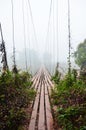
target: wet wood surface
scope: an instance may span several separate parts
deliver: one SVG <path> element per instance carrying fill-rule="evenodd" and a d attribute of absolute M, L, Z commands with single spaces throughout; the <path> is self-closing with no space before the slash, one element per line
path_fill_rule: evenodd
<path fill-rule="evenodd" d="M 53 86 L 53 83 L 51 81 L 51 77 L 47 70 L 45 68 L 41 68 L 32 79 L 33 83 L 32 87 L 35 88 L 35 89 L 37 92 L 34 103 L 33 104 L 33 108 L 31 116 L 30 124 L 29 125 L 28 130 L 54 130 L 53 125 L 53 118 L 51 109 L 50 100 L 50 96 L 51 90 Z"/>

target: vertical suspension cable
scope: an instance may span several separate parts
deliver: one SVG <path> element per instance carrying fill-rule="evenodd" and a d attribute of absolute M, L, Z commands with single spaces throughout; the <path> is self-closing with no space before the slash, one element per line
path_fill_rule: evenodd
<path fill-rule="evenodd" d="M 31 5 L 29 0 L 27 0 L 29 9 L 30 11 L 30 15 L 33 28 L 33 29 L 35 40 L 36 45 L 37 49 L 39 49 L 38 44 L 38 42 L 36 32 L 34 23 L 32 11 Z M 35 63 L 34 62 L 34 64 L 35 64 Z M 32 64 L 31 65 L 32 67 Z"/>
<path fill-rule="evenodd" d="M 33 27 L 34 34 L 37 46 L 38 48 L 38 40 L 37 39 L 35 27 L 33 19 L 32 11 L 30 1 L 28 0 L 28 4 L 29 6 L 31 19 Z"/>
<path fill-rule="evenodd" d="M 52 70 L 53 68 L 53 73 L 54 73 L 55 61 L 55 21 L 54 17 L 55 19 L 54 14 L 54 0 L 53 1 L 53 66 Z"/>
<path fill-rule="evenodd" d="M 53 37 L 52 37 L 52 40 L 50 40 L 50 53 L 52 57 L 51 57 L 51 65 L 50 65 L 50 71 L 52 75 L 52 60 L 53 60 L 52 58 L 53 58 L 53 53 L 52 53 L 53 48 L 52 48 L 52 40 L 53 40 Z M 51 0 L 51 3 L 50 3 L 50 14 L 49 14 L 49 21 L 48 21 L 48 32 L 47 33 L 49 33 L 49 27 L 50 27 L 50 19 L 51 19 L 51 15 L 53 10 L 52 10 L 52 7 L 53 7 L 53 1 Z M 51 36 L 53 36 L 51 35 Z M 52 23 L 52 22 L 51 22 Z M 47 34 L 48 35 L 48 34 Z M 49 39 L 50 39 L 50 38 Z"/>
<path fill-rule="evenodd" d="M 31 70 L 31 61 L 30 48 L 30 36 L 28 33 L 28 38 L 29 46 L 29 67 Z M 26 6 L 27 8 L 27 17 L 29 21 L 29 17 L 28 6 Z M 28 25 L 28 32 L 29 34 L 29 23 Z"/>
<path fill-rule="evenodd" d="M 57 27 L 56 25 L 57 29 L 57 30 L 56 37 L 57 35 L 56 41 L 57 39 L 56 46 L 56 67 L 55 71 L 58 71 L 59 63 L 59 46 L 58 33 L 59 35 L 58 30 L 58 0 L 57 1 L 57 10 L 56 17 L 57 15 L 56 21 L 57 25 L 56 23 Z"/>
<path fill-rule="evenodd" d="M 68 71 L 70 75 L 71 71 L 71 38 L 70 25 L 70 0 L 68 0 L 68 38 L 69 42 L 68 40 L 69 44 L 68 42 L 69 46 L 69 50 L 68 55 L 69 53 L 68 60 L 68 64 L 69 66 Z"/>
<path fill-rule="evenodd" d="M 58 42 L 59 44 L 58 35 L 58 0 L 57 1 L 57 65 L 59 61 L 59 51 Z"/>
<path fill-rule="evenodd" d="M 15 46 L 14 33 L 14 11 L 13 0 L 11 0 L 12 12 L 12 33 L 13 45 L 13 57 L 14 69 L 16 67 L 15 54 Z"/>
<path fill-rule="evenodd" d="M 52 9 L 52 0 L 51 0 L 50 5 L 49 16 L 47 29 L 46 40 L 45 38 L 46 42 L 45 40 L 45 47 L 47 44 L 48 36 L 49 34 L 50 22 Z M 51 70 L 51 65 L 50 67 L 50 72 Z"/>
<path fill-rule="evenodd" d="M 51 0 L 50 7 L 49 17 L 48 24 L 47 33 L 46 38 L 46 42 L 47 44 L 48 33 L 49 33 L 50 21 L 52 9 L 52 0 Z"/>
<path fill-rule="evenodd" d="M 25 21 L 24 8 L 24 0 L 22 0 L 22 8 L 23 20 L 23 26 L 24 36 L 24 40 L 25 52 L 25 60 L 26 72 L 27 70 L 27 55 L 26 44 L 26 40 L 25 27 Z"/>

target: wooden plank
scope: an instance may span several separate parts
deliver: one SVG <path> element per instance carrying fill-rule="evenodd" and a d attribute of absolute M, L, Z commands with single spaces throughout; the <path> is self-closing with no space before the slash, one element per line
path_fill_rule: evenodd
<path fill-rule="evenodd" d="M 34 129 L 41 130 L 46 130 L 47 127 L 47 130 L 54 130 L 53 127 L 53 119 L 52 115 L 51 110 L 49 99 L 48 92 L 48 90 L 50 95 L 52 82 L 50 80 L 50 76 L 46 70 L 45 71 L 45 67 L 42 71 L 42 67 L 39 72 L 36 75 L 34 79 L 33 85 L 34 87 L 37 91 L 37 96 L 36 96 L 33 108 L 31 119 L 28 130 L 36 130 Z M 38 109 L 39 110 L 39 114 L 38 111 Z M 45 92 L 44 90 L 45 87 Z M 41 93 L 40 91 L 41 89 Z M 40 104 L 39 102 L 40 100 Z M 37 119 L 37 123 L 36 121 Z M 38 108 L 39 106 L 39 109 Z"/>
<path fill-rule="evenodd" d="M 36 90 L 38 85 L 39 85 L 39 82 L 40 78 L 38 77 L 34 85 L 35 90 Z"/>
<path fill-rule="evenodd" d="M 40 88 L 41 84 L 39 84 L 37 95 L 35 101 L 32 113 L 31 120 L 29 125 L 29 129 L 27 130 L 35 130 L 35 126 L 37 114 L 38 105 L 39 105 L 40 92 Z"/>
<path fill-rule="evenodd" d="M 45 118 L 44 105 L 44 90 L 43 86 L 44 87 L 42 82 L 41 96 L 40 99 L 41 97 L 40 102 L 39 116 L 38 127 L 38 130 L 45 130 Z"/>
<path fill-rule="evenodd" d="M 51 93 L 51 88 L 52 88 L 50 84 L 48 82 L 47 76 L 45 79 L 45 85 L 46 83 L 48 90 L 50 96 Z"/>
<path fill-rule="evenodd" d="M 48 82 L 53 89 L 54 86 L 50 78 L 46 75 L 47 82 Z"/>
<path fill-rule="evenodd" d="M 32 78 L 32 82 L 34 82 L 35 78 L 36 78 L 38 73 L 36 73 Z"/>
<path fill-rule="evenodd" d="M 32 88 L 34 88 L 35 86 L 35 90 L 36 88 L 35 83 L 36 85 L 37 80 L 40 80 L 41 71 L 38 71 L 40 72 L 36 74 L 34 80 L 33 81 Z"/>
<path fill-rule="evenodd" d="M 37 80 L 37 83 L 35 85 L 35 89 L 36 91 L 40 82 L 40 76 L 41 76 L 40 74 Z"/>
<path fill-rule="evenodd" d="M 49 78 L 50 79 L 51 79 L 51 75 L 49 74 L 48 70 L 44 69 L 44 71 Z"/>
<path fill-rule="evenodd" d="M 47 85 L 45 83 L 45 99 L 46 113 L 46 118 L 47 126 L 47 130 L 54 130 L 53 125 L 53 118 L 51 113 L 51 109 L 49 99 L 47 88 Z"/>

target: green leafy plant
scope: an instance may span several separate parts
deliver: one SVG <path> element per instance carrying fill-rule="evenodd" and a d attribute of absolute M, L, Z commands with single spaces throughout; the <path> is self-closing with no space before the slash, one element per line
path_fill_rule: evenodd
<path fill-rule="evenodd" d="M 81 67 L 86 67 L 84 63 L 86 63 L 86 39 L 82 42 L 84 43 L 80 43 L 77 48 L 76 52 L 74 54 L 76 64 L 77 64 Z"/>
<path fill-rule="evenodd" d="M 57 65 L 54 76 L 52 76 L 52 80 L 57 84 L 59 84 L 61 77 L 61 75 L 58 69 L 58 63 Z"/>
<path fill-rule="evenodd" d="M 31 77 L 29 73 L 25 72 L 15 74 L 9 71 L 8 72 L 1 74 L 0 79 L 0 129 L 3 130 L 18 130 L 19 126 L 23 124 L 24 124 L 25 120 L 27 119 L 26 108 L 29 107 L 30 107 L 31 101 L 35 98 L 35 94 L 36 94 L 34 90 L 34 89 L 31 88 L 31 83 L 32 85 L 30 78 Z"/>
<path fill-rule="evenodd" d="M 86 127 L 86 83 L 81 79 L 77 79 L 77 75 L 76 70 L 72 70 L 74 71 L 71 71 L 71 77 L 69 77 L 69 74 L 66 75 L 63 80 L 60 81 L 55 87 L 52 91 L 51 97 L 52 99 L 52 104 L 54 112 L 55 118 L 56 121 L 59 127 L 63 130 L 81 130 L 86 128 L 85 125 Z"/>

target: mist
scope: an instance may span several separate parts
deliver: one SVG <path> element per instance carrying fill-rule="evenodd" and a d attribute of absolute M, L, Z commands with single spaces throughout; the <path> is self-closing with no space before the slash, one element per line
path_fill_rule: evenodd
<path fill-rule="evenodd" d="M 15 42 L 16 58 L 16 63 L 19 69 L 21 69 L 25 70 L 25 41 L 26 43 L 26 47 L 28 70 L 30 70 L 30 72 L 34 74 L 40 67 L 43 63 L 49 69 L 50 73 L 54 73 L 57 62 L 59 62 L 61 69 L 62 67 L 65 71 L 67 68 L 67 64 L 68 58 L 67 60 L 68 54 L 68 9 L 67 0 L 66 1 L 60 0 L 54 0 L 52 3 L 52 7 L 51 5 L 51 1 L 49 0 L 30 0 L 30 6 L 29 8 L 28 0 L 13 0 L 13 8 L 14 28 L 14 38 Z M 86 37 L 86 20 L 85 15 L 86 9 L 85 4 L 86 6 L 86 0 L 70 0 L 70 18 L 71 36 L 72 54 L 76 49 L 78 44 L 83 41 Z M 13 37 L 12 16 L 12 11 L 11 0 L 5 1 L 7 0 L 0 0 L 0 21 L 2 26 L 3 36 L 5 42 L 7 54 L 8 62 L 8 63 L 11 69 L 13 65 Z M 72 66 L 75 67 L 74 59 L 72 57 Z M 23 21 L 23 12 L 24 14 L 24 24 Z M 51 15 L 50 12 L 50 5 L 51 7 Z M 25 10 L 22 10 L 22 6 L 23 8 Z M 31 6 L 31 11 L 30 9 Z M 25 28 L 25 33 L 24 31 Z"/>

